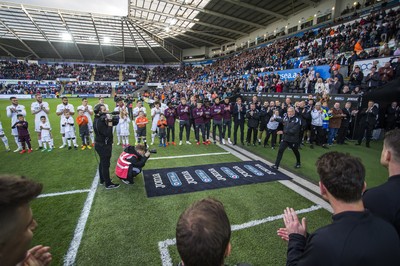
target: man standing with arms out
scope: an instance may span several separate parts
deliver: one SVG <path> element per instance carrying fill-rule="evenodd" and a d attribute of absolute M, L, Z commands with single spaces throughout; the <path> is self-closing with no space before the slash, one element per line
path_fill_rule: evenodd
<path fill-rule="evenodd" d="M 230 137 L 231 137 L 231 128 L 232 120 L 231 122 L 232 116 L 232 111 L 233 109 L 228 97 L 227 96 L 224 100 L 223 107 L 224 107 L 223 120 L 223 130 L 222 137 L 224 140 L 227 135 L 228 140 L 228 144 L 232 144 Z"/>
<path fill-rule="evenodd" d="M 10 97 L 11 105 L 6 107 L 7 116 L 12 119 L 11 120 L 11 126 L 18 122 L 17 114 L 22 114 L 25 118 L 26 114 L 25 106 L 21 105 L 18 104 L 18 99 L 15 97 Z M 12 136 L 13 136 L 18 148 L 13 152 L 18 152 L 22 150 L 22 146 L 18 139 L 18 132 L 17 128 L 13 128 L 11 132 Z"/>
<path fill-rule="evenodd" d="M 63 98 L 62 96 L 62 103 L 57 106 L 56 113 L 59 117 L 60 115 L 60 132 L 62 136 L 62 140 L 63 144 L 58 148 L 62 148 L 66 147 L 67 144 L 65 136 L 65 127 L 62 126 L 62 122 L 66 116 L 64 114 L 66 110 L 71 116 L 74 115 L 74 107 L 73 105 L 68 103 L 68 98 L 64 96 Z"/>
<path fill-rule="evenodd" d="M 244 145 L 244 125 L 245 121 L 246 109 L 244 105 L 243 106 L 242 101 L 240 97 L 236 98 L 236 103 L 233 108 L 234 131 L 233 133 L 234 135 L 234 140 L 233 145 L 237 145 L 237 133 L 239 126 L 240 128 L 240 132 L 241 136 L 240 141 L 241 139 L 241 144 Z"/>
<path fill-rule="evenodd" d="M 42 95 L 37 93 L 35 97 L 36 101 L 31 104 L 31 111 L 32 115 L 35 115 L 35 132 L 37 132 L 38 136 L 38 140 L 39 148 L 37 149 L 42 149 L 41 128 L 40 129 L 41 121 L 41 116 L 45 116 L 49 124 L 49 121 L 48 116 L 50 108 L 47 102 L 43 102 L 42 99 Z M 50 143 L 50 148 L 52 148 L 54 143 Z M 52 142 L 52 138 L 50 141 Z"/>
<path fill-rule="evenodd" d="M 77 109 L 77 111 L 81 110 L 85 113 L 83 113 L 88 119 L 89 134 L 91 139 L 92 145 L 93 147 L 94 145 L 94 137 L 93 128 L 93 124 L 91 116 L 93 115 L 93 109 L 91 105 L 88 105 L 88 101 L 87 98 L 83 98 L 82 101 L 82 105 L 80 105 Z"/>
<path fill-rule="evenodd" d="M 364 132 L 366 135 L 366 147 L 370 148 L 370 142 L 372 135 L 372 131 L 373 131 L 378 113 L 378 108 L 374 106 L 374 101 L 370 100 L 368 103 L 368 107 L 363 109 L 359 114 L 360 118 L 359 132 L 357 145 L 361 145 L 364 136 Z"/>
<path fill-rule="evenodd" d="M 290 266 L 297 265 L 320 265 L 329 266 L 338 265 L 359 266 L 400 265 L 400 241 L 395 229 L 385 221 L 372 215 L 364 206 L 360 196 L 365 188 L 365 169 L 360 160 L 347 154 L 336 152 L 330 152 L 321 156 L 316 163 L 320 180 L 319 184 L 321 196 L 331 204 L 334 213 L 331 224 L 317 230 L 311 234 L 307 233 L 306 219 L 304 217 L 300 222 L 296 213 L 292 208 L 285 208 L 283 217 L 285 228 L 278 229 L 278 236 L 288 241 L 287 260 L 286 265 Z"/>
<path fill-rule="evenodd" d="M 183 130 L 185 129 L 186 131 L 186 144 L 192 144 L 189 142 L 190 136 L 190 107 L 187 103 L 185 98 L 183 96 L 181 99 L 181 103 L 177 108 L 177 114 L 179 121 L 179 141 L 180 139 L 179 145 L 182 145 Z"/>
<path fill-rule="evenodd" d="M 389 177 L 388 181 L 380 186 L 367 190 L 363 196 L 363 200 L 365 207 L 375 215 L 379 216 L 393 225 L 396 229 L 400 238 L 400 144 L 400 129 L 394 129 L 386 133 L 380 160 L 381 165 L 382 165 L 388 169 Z"/>
<path fill-rule="evenodd" d="M 287 110 L 287 115 L 282 119 L 274 119 L 277 121 L 283 123 L 283 131 L 276 132 L 278 134 L 283 135 L 282 141 L 280 144 L 275 164 L 270 167 L 274 169 L 278 169 L 284 152 L 286 148 L 290 147 L 295 155 L 296 157 L 296 163 L 295 168 L 300 168 L 301 166 L 300 158 L 300 154 L 298 150 L 299 144 L 299 137 L 301 125 L 301 122 L 299 118 L 295 116 L 295 111 L 293 107 L 289 107 Z"/>

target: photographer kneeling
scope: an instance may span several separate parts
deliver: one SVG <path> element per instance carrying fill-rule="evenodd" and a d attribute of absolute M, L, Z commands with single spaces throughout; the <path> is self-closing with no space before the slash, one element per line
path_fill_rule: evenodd
<path fill-rule="evenodd" d="M 115 173 L 120 179 L 123 183 L 128 184 L 134 184 L 134 177 L 141 173 L 142 169 L 145 165 L 146 162 L 150 156 L 151 151 L 147 150 L 145 144 L 139 144 L 135 146 L 130 146 L 126 147 L 119 157 L 116 166 Z"/>
<path fill-rule="evenodd" d="M 119 116 L 113 116 L 107 112 L 106 108 L 103 104 L 99 104 L 95 106 L 94 111 L 95 115 L 93 124 L 94 128 L 95 136 L 95 149 L 100 158 L 99 167 L 100 184 L 105 184 L 106 189 L 111 189 L 118 188 L 120 184 L 115 184 L 111 182 L 109 170 L 112 152 L 113 136 L 113 131 L 112 133 L 113 126 L 117 125 L 119 120 Z"/>

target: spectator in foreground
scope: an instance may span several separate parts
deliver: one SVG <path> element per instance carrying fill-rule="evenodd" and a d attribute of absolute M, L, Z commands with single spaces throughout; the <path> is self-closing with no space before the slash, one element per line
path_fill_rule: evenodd
<path fill-rule="evenodd" d="M 400 242 L 395 230 L 389 223 L 373 215 L 365 209 L 361 197 L 362 192 L 365 188 L 365 169 L 360 160 L 347 154 L 336 152 L 330 152 L 321 156 L 317 161 L 317 171 L 320 177 L 320 192 L 323 198 L 329 202 L 334 212 L 332 224 L 319 229 L 311 234 L 307 234 L 306 219 L 302 218 L 300 222 L 295 211 L 291 208 L 284 209 L 283 219 L 286 227 L 278 229 L 278 236 L 288 241 L 287 265 L 346 265 L 350 266 L 389 265 L 400 265 Z"/>
<path fill-rule="evenodd" d="M 363 201 L 366 208 L 374 214 L 384 219 L 394 225 L 400 238 L 400 162 L 400 129 L 394 129 L 386 133 L 380 160 L 381 165 L 387 168 L 389 173 L 389 177 L 388 181 L 380 186 L 367 190 L 363 196 Z"/>
<path fill-rule="evenodd" d="M 206 198 L 194 203 L 180 215 L 176 229 L 176 242 L 178 251 L 182 261 L 179 265 L 184 266 L 220 266 L 224 265 L 224 258 L 230 255 L 231 251 L 230 236 L 231 238 L 231 226 L 223 205 L 220 201 L 210 198 Z M 237 266 L 245 266 L 249 264 L 239 264 Z"/>
<path fill-rule="evenodd" d="M 2 266 L 9 266 L 22 265 L 26 266 L 35 265 L 49 265 L 52 259 L 51 255 L 49 251 L 50 248 L 39 245 L 28 250 L 33 236 L 33 232 L 38 225 L 32 216 L 32 211 L 29 205 L 30 201 L 37 197 L 42 192 L 42 185 L 27 179 L 25 177 L 6 175 L 1 175 L 0 179 L 0 261 Z"/>

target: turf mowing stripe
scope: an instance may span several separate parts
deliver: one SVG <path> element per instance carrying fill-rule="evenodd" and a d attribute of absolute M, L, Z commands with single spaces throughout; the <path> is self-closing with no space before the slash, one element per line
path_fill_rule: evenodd
<path fill-rule="evenodd" d="M 86 189 L 82 190 L 77 190 L 61 192 L 53 193 L 43 194 L 38 196 L 38 198 L 50 197 L 57 196 L 73 194 L 79 193 L 83 193 L 90 192 L 90 189 Z"/>
<path fill-rule="evenodd" d="M 74 236 L 70 244 L 70 246 L 66 255 L 64 258 L 64 266 L 74 265 L 77 254 L 82 238 L 84 231 L 91 209 L 93 202 L 94 196 L 98 186 L 99 180 L 99 172 L 97 171 L 93 181 L 88 195 L 83 208 L 77 225 L 75 229 Z"/>
<path fill-rule="evenodd" d="M 163 266 L 173 266 L 172 259 L 169 252 L 169 246 L 175 245 L 176 243 L 176 238 L 172 239 L 167 239 L 158 243 L 159 250 L 160 252 L 160 256 L 162 263 Z M 232 225 L 231 227 L 232 231 L 238 231 L 244 229 L 250 228 L 255 226 L 269 222 L 271 222 L 283 218 L 283 214 L 279 214 L 281 215 L 271 216 L 262 219 L 250 221 L 242 224 L 236 225 Z M 321 209 L 322 207 L 318 205 L 314 205 L 310 207 L 296 211 L 297 214 L 301 214 L 310 212 Z"/>
<path fill-rule="evenodd" d="M 278 182 L 299 194 L 312 202 L 321 206 L 329 212 L 333 213 L 331 206 L 324 200 L 319 196 L 319 187 L 311 183 L 284 169 L 280 169 L 281 172 L 292 178 L 292 181 L 288 181 L 284 180 Z M 268 165 L 272 165 L 272 163 L 246 150 L 236 146 L 230 146 L 217 144 L 222 148 L 230 152 L 236 156 L 239 154 L 238 158 L 244 160 L 248 160 L 247 157 L 254 160 L 258 160 Z M 294 182 L 298 183 L 309 190 L 308 191 L 295 183 Z M 315 193 L 315 194 L 308 192 L 311 191 Z"/>
<path fill-rule="evenodd" d="M 231 153 L 229 152 L 220 152 L 218 153 L 197 154 L 183 155 L 175 156 L 169 156 L 163 157 L 149 158 L 149 160 L 153 160 L 168 159 L 186 158 L 191 157 L 211 156 L 216 155 L 227 155 Z"/>

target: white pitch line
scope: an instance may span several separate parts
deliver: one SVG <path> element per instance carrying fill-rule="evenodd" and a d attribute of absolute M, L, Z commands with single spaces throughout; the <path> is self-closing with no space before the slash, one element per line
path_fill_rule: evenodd
<path fill-rule="evenodd" d="M 163 241 L 158 242 L 159 252 L 160 250 L 160 255 L 162 263 L 163 266 L 173 266 L 172 259 L 169 252 L 169 246 L 175 245 L 176 243 L 176 238 L 172 239 L 167 239 Z M 283 214 L 279 214 L 281 215 L 271 216 L 259 220 L 255 220 L 247 222 L 242 224 L 236 225 L 232 225 L 231 227 L 232 231 L 236 231 L 249 228 L 252 227 L 269 222 L 271 222 L 283 218 Z M 314 205 L 312 206 L 304 209 L 298 210 L 295 212 L 298 214 L 306 213 L 321 209 L 322 209 L 322 207 L 318 205 Z"/>
<path fill-rule="evenodd" d="M 219 153 L 215 153 L 197 154 L 193 154 L 185 155 L 175 156 L 157 157 L 154 158 L 150 157 L 149 160 L 153 160 L 168 159 L 186 158 L 191 157 L 211 156 L 218 155 L 226 155 L 231 153 L 229 152 L 217 152 Z"/>
<path fill-rule="evenodd" d="M 38 196 L 38 198 L 42 198 L 49 197 L 65 195 L 81 193 L 85 193 L 90 192 L 90 189 L 85 189 L 81 190 L 77 190 L 61 192 L 54 193 L 42 194 Z"/>
<path fill-rule="evenodd" d="M 83 208 L 77 225 L 75 229 L 74 236 L 71 242 L 67 253 L 64 258 L 64 266 L 70 266 L 75 264 L 77 254 L 83 235 L 84 231 L 91 209 L 93 202 L 94 196 L 98 186 L 99 180 L 99 171 L 97 170 L 96 174 L 93 181 L 88 195 Z"/>

